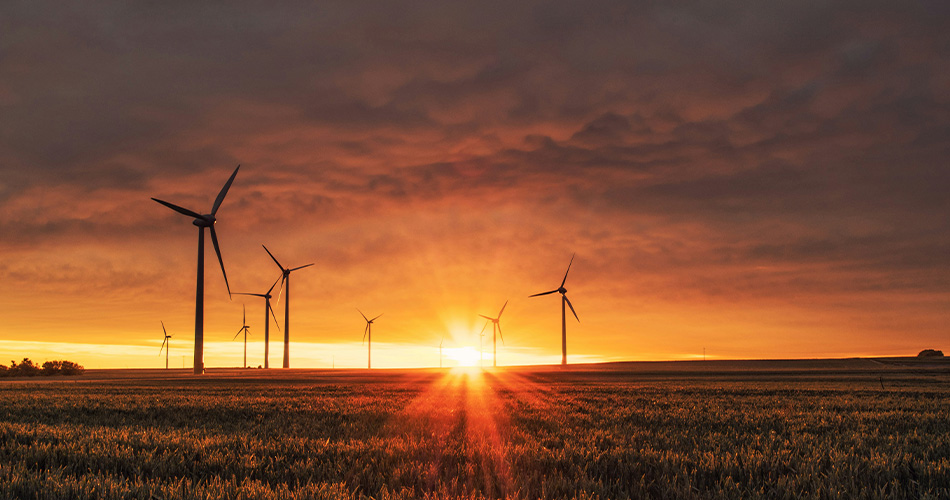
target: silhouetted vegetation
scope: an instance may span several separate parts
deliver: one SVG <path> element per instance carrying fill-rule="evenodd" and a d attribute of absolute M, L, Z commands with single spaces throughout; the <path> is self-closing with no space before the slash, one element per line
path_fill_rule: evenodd
<path fill-rule="evenodd" d="M 929 349 L 924 349 L 916 356 L 921 357 L 943 357 L 944 355 L 941 350 Z"/>
<path fill-rule="evenodd" d="M 84 374 L 84 367 L 74 362 L 63 360 L 47 361 L 40 367 L 28 358 L 25 358 L 19 363 L 12 361 L 10 366 L 0 365 L 0 377 L 32 377 L 42 375 L 46 376 L 61 375 L 68 376 Z"/>

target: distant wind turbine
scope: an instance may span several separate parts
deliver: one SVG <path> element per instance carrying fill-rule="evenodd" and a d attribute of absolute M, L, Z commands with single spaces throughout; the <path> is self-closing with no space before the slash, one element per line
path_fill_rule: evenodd
<path fill-rule="evenodd" d="M 211 239 L 224 277 L 226 286 L 230 295 L 230 290 L 214 226 L 216 222 L 215 216 L 232 183 L 238 172 L 240 165 L 238 166 L 220 191 L 214 203 L 210 214 L 203 215 L 185 208 L 154 198 L 153 200 L 179 213 L 194 218 L 192 223 L 199 228 L 196 298 L 194 358 L 194 374 L 202 374 L 204 370 L 203 359 L 204 309 L 204 241 L 205 228 L 210 228 Z"/>
<path fill-rule="evenodd" d="M 270 300 L 272 297 L 271 292 L 281 278 L 280 276 L 269 289 L 266 293 L 262 294 L 248 293 L 235 293 L 235 294 L 261 297 L 265 299 L 265 326 L 264 331 L 265 353 L 264 368 L 269 369 L 269 320 L 268 311 L 274 319 L 276 327 L 280 330 L 278 321 L 272 307 L 271 308 Z"/>
<path fill-rule="evenodd" d="M 490 322 L 493 326 L 493 367 L 497 367 L 496 337 L 496 327 L 497 329 L 497 333 L 501 338 L 504 345 L 503 336 L 501 332 L 500 323 L 500 318 L 508 302 L 507 299 L 499 313 L 498 316 L 493 318 L 485 315 L 478 315 L 488 320 L 482 330 L 482 334 Z"/>
<path fill-rule="evenodd" d="M 371 369 L 371 326 L 375 320 L 382 316 L 382 314 L 377 316 L 372 319 L 368 319 L 359 309 L 357 309 L 366 322 L 366 326 L 364 330 L 364 335 L 363 340 L 367 341 L 368 351 L 368 369 Z"/>
<path fill-rule="evenodd" d="M 243 367 L 247 369 L 247 338 L 249 327 L 246 323 L 246 305 L 243 310 L 244 310 L 243 321 L 243 325 L 241 329 L 239 329 L 237 333 L 232 340 L 232 341 L 236 339 L 243 331 L 244 335 L 244 362 Z"/>
<path fill-rule="evenodd" d="M 170 346 L 169 339 L 173 336 L 167 334 L 167 330 L 166 330 L 162 321 L 161 323 L 163 328 L 164 338 L 162 346 L 160 349 L 159 357 L 164 348 L 166 355 L 166 371 L 169 367 L 169 363 L 168 358 Z"/>
<path fill-rule="evenodd" d="M 263 245 L 262 245 L 267 253 L 281 270 L 282 273 L 281 286 L 285 293 L 285 323 L 284 332 L 283 361 L 282 368 L 290 368 L 289 357 L 289 310 L 290 288 L 290 273 L 294 271 L 315 265 L 312 263 L 294 268 L 287 268 L 283 267 L 270 251 Z"/>
<path fill-rule="evenodd" d="M 567 362 L 566 357 L 566 321 L 565 302 L 569 307 L 579 323 L 579 319 L 570 301 L 566 296 L 567 289 L 564 287 L 574 256 L 573 255 L 561 284 L 559 288 L 551 291 L 531 295 L 528 297 L 533 297 L 556 293 L 561 293 L 562 301 L 562 366 L 566 366 Z"/>
<path fill-rule="evenodd" d="M 479 335 L 479 352 L 480 356 L 479 365 L 481 367 L 483 367 L 483 347 L 484 327 L 483 329 Z"/>

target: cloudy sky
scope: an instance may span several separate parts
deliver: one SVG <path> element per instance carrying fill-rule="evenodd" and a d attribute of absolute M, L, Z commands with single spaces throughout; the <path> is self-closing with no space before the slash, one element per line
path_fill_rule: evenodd
<path fill-rule="evenodd" d="M 373 316 L 375 366 L 437 365 L 440 339 L 453 349 L 479 348 L 480 314 L 495 315 L 507 299 L 500 364 L 560 361 L 560 314 L 557 296 L 527 297 L 557 287 L 576 252 L 566 288 L 581 320 L 568 322 L 568 349 L 571 361 L 677 359 L 697 357 L 762 358 L 912 355 L 925 348 L 950 349 L 950 4 L 944 1 L 496 2 L 175 2 L 54 2 L 13 0 L 0 7 L 0 358 L 73 359 L 90 367 L 159 365 L 162 320 L 174 335 L 171 355 L 191 365 L 197 232 L 190 220 L 150 200 L 154 196 L 205 214 L 236 165 L 242 166 L 220 210 L 216 227 L 232 291 L 265 292 L 279 272 L 260 245 L 265 244 L 287 267 L 316 263 L 292 276 L 292 366 L 357 366 L 365 362 L 360 309 Z M 263 363 L 263 301 L 227 293 L 209 241 L 206 270 L 206 364 L 239 366 L 242 346 L 232 339 L 246 303 L 251 329 L 250 364 Z M 274 341 L 270 362 L 280 365 L 280 345 Z"/>

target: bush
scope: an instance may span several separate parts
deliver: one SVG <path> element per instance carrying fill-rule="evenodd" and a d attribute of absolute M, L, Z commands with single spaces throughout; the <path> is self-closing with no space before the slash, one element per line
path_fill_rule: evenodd
<path fill-rule="evenodd" d="M 22 362 L 18 364 L 14 361 L 11 362 L 10 372 L 11 370 L 11 376 L 38 376 L 42 370 L 28 358 L 24 358 Z"/>
<path fill-rule="evenodd" d="M 944 355 L 942 351 L 933 349 L 924 349 L 916 356 L 921 357 L 943 357 Z"/>

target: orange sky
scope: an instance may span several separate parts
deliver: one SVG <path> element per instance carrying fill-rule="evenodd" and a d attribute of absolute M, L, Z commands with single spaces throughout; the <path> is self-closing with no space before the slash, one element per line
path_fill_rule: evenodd
<path fill-rule="evenodd" d="M 289 266 L 316 264 L 292 275 L 292 363 L 293 367 L 364 366 L 363 321 L 356 309 L 383 317 L 374 324 L 374 367 L 436 366 L 440 338 L 461 359 L 479 347 L 480 314 L 495 315 L 507 299 L 499 364 L 559 362 L 560 308 L 558 296 L 527 297 L 557 287 L 573 253 L 577 254 L 566 285 L 581 321 L 568 320 L 569 361 L 686 359 L 709 358 L 777 358 L 915 354 L 923 348 L 950 349 L 950 196 L 949 17 L 943 4 L 862 6 L 737 1 L 716 6 L 629 5 L 625 2 L 484 4 L 462 7 L 431 3 L 288 5 L 264 10 L 249 6 L 58 7 L 38 2 L 0 6 L 0 284 L 0 359 L 70 359 L 90 367 L 160 367 L 161 320 L 173 335 L 172 366 L 191 365 L 197 232 L 188 219 L 152 201 L 152 196 L 204 213 L 237 163 L 243 165 L 218 214 L 217 230 L 232 291 L 263 293 L 279 274 L 261 244 Z M 263 302 L 255 297 L 228 296 L 208 240 L 206 266 L 206 365 L 237 366 L 244 351 L 234 337 L 246 304 L 250 329 L 249 364 L 263 363 Z M 272 328 L 271 364 L 280 365 L 279 332 Z"/>

